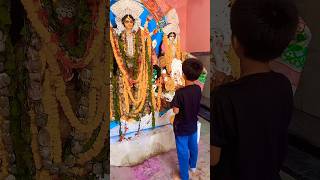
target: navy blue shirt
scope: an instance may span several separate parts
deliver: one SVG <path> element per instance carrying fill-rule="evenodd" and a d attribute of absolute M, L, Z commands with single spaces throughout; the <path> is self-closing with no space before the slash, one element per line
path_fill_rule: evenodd
<path fill-rule="evenodd" d="M 197 85 L 189 85 L 177 90 L 173 99 L 170 106 L 179 108 L 179 113 L 175 115 L 174 123 L 173 123 L 175 135 L 180 136 L 189 135 L 194 133 L 197 131 L 197 127 L 198 115 L 200 106 L 201 94 L 201 88 Z"/>
<path fill-rule="evenodd" d="M 291 118 L 293 103 L 293 95 L 290 82 L 283 74 L 272 72 L 248 75 L 234 82 L 224 85 L 217 89 L 211 97 L 213 101 L 211 105 L 213 112 L 211 113 L 213 122 L 212 131 L 211 144 L 221 148 L 221 152 L 220 161 L 217 166 L 213 168 L 214 179 L 219 180 L 280 180 L 279 172 L 282 164 L 285 159 L 287 150 L 287 136 L 289 123 Z"/>

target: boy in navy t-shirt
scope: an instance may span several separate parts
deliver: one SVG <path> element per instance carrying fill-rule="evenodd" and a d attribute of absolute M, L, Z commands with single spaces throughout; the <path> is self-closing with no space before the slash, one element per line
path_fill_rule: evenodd
<path fill-rule="evenodd" d="M 211 105 L 212 111 L 211 116 L 212 124 L 211 128 L 212 134 L 211 138 L 212 168 L 211 177 L 216 180 L 281 180 L 279 173 L 286 156 L 288 144 L 288 127 L 292 116 L 293 100 L 292 88 L 289 80 L 283 75 L 272 71 L 269 65 L 270 62 L 278 58 L 287 47 L 290 42 L 294 37 L 297 28 L 298 20 L 298 13 L 296 8 L 292 1 L 288 0 L 236 0 L 232 7 L 230 21 L 232 33 L 232 45 L 236 53 L 240 60 L 241 70 L 241 77 L 236 81 L 221 86 L 214 91 L 210 96 L 212 99 Z"/>
<path fill-rule="evenodd" d="M 189 178 L 188 170 L 190 168 L 192 172 L 195 172 L 198 154 L 197 131 L 197 124 L 198 118 L 197 116 L 199 111 L 201 96 L 201 88 L 194 83 L 199 77 L 203 70 L 203 64 L 196 59 L 188 59 L 183 62 L 182 67 L 183 74 L 185 81 L 185 87 L 181 88 L 177 90 L 171 104 L 173 111 L 176 115 L 173 124 L 175 136 L 177 153 L 179 162 L 180 176 L 182 180 L 188 180 Z"/>

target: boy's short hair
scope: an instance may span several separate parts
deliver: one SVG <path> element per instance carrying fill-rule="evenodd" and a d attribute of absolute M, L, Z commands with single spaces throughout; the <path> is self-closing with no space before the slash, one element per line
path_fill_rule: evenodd
<path fill-rule="evenodd" d="M 187 59 L 183 62 L 182 67 L 183 74 L 185 75 L 186 79 L 190 81 L 194 81 L 198 79 L 201 74 L 203 70 L 203 64 L 198 60 L 194 58 L 190 58 L 188 59 Z"/>
<path fill-rule="evenodd" d="M 298 12 L 296 7 L 292 1 L 288 0 L 236 0 L 231 9 L 231 15 L 230 22 L 233 36 L 235 36 L 243 48 L 244 50 L 244 56 L 258 61 L 265 62 L 280 57 L 283 52 L 290 42 L 294 37 L 298 23 Z"/>

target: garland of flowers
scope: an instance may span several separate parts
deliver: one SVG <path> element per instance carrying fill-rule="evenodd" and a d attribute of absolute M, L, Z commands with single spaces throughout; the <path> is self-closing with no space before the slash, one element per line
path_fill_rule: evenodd
<path fill-rule="evenodd" d="M 147 68 L 148 67 L 144 68 L 144 74 L 145 74 L 143 78 L 143 82 L 142 80 L 138 87 L 142 89 L 142 92 L 141 90 L 139 95 L 138 93 L 138 97 L 140 94 L 141 101 L 138 107 L 134 112 L 134 114 L 138 114 L 142 109 L 144 106 L 147 94 L 147 86 L 146 88 L 148 76 L 147 72 Z M 130 91 L 130 88 L 127 86 L 126 92 Z M 143 53 L 145 53 L 144 51 Z M 145 64 L 144 66 L 146 66 Z"/>
<path fill-rule="evenodd" d="M 50 84 L 50 78 L 51 74 L 48 70 L 45 72 L 45 76 L 43 88 L 43 99 L 44 109 L 45 111 L 48 115 L 47 129 L 49 133 L 52 147 L 52 154 L 53 162 L 55 163 L 59 163 L 61 162 L 62 148 L 60 134 L 59 121 L 60 117 L 59 119 L 58 105 L 54 97 L 54 93 Z"/>
<path fill-rule="evenodd" d="M 42 165 L 42 159 L 40 155 L 39 154 L 38 135 L 38 131 L 35 118 L 35 115 L 33 111 L 29 111 L 29 115 L 31 119 L 31 138 L 32 136 L 31 143 L 31 147 L 36 168 L 36 179 L 38 180 L 47 179 L 51 179 L 51 177 L 48 171 L 46 170 L 41 169 Z"/>
<path fill-rule="evenodd" d="M 134 56 L 132 57 L 127 56 L 126 51 L 125 52 L 126 47 L 124 47 L 124 43 L 122 39 L 123 38 L 119 38 L 118 42 L 120 51 L 120 55 L 121 55 L 124 62 L 132 62 L 134 63 L 134 70 L 133 75 L 134 73 L 134 78 L 137 78 L 137 72 L 139 73 L 138 75 L 139 79 L 141 75 L 137 69 L 137 64 L 139 64 L 139 68 L 141 65 L 141 63 L 138 63 L 139 56 L 139 51 L 141 43 L 141 42 L 138 36 L 140 33 L 138 32 L 136 33 L 135 34 L 134 39 L 135 49 Z M 122 34 L 125 33 L 124 31 L 120 36 L 120 37 L 124 35 Z M 126 67 L 128 68 L 127 63 L 126 63 Z M 134 80 L 133 80 L 133 82 L 138 82 Z"/>
<path fill-rule="evenodd" d="M 123 83 L 124 85 L 124 94 L 126 106 L 126 113 L 129 113 L 129 102 L 127 96 L 129 96 L 131 100 L 136 106 L 140 104 L 142 102 L 143 96 L 138 97 L 138 100 L 135 99 L 132 92 L 131 91 L 131 85 L 130 78 L 127 71 L 124 68 L 123 60 L 119 49 L 119 45 L 116 39 L 117 39 L 116 35 L 113 32 L 113 30 L 110 30 L 111 43 L 114 53 L 115 58 L 121 74 Z M 144 76 L 144 71 L 145 63 L 143 55 L 144 57 L 144 52 L 142 52 L 141 63 L 138 78 L 138 79 L 134 81 L 139 82 L 140 82 L 141 85 L 141 77 L 143 82 Z M 144 87 L 139 87 L 139 90 L 137 91 L 144 91 L 143 88 Z M 141 92 L 137 94 L 144 95 Z M 144 40 L 143 36 L 142 35 L 142 40 Z"/>
<path fill-rule="evenodd" d="M 159 112 L 160 112 L 161 106 L 161 101 L 162 89 L 162 85 L 163 81 L 162 77 L 160 77 L 158 82 L 157 83 L 158 88 L 157 97 L 157 102 L 156 102 L 153 100 L 152 102 L 154 107 L 158 107 L 155 109 Z M 153 90 L 152 93 L 154 94 Z M 154 98 L 154 95 L 153 96 Z"/>
<path fill-rule="evenodd" d="M 61 162 L 61 143 L 59 127 L 59 115 L 57 111 L 57 104 L 55 98 L 56 94 L 52 87 L 56 84 L 51 81 L 52 73 L 51 75 L 50 67 L 48 71 L 47 69 L 45 74 L 44 91 L 44 96 L 43 101 L 45 105 L 46 109 L 45 110 L 48 114 L 48 123 L 47 128 L 49 129 L 52 146 L 53 156 L 54 163 L 58 163 Z M 95 142 L 89 150 L 84 153 L 80 154 L 77 162 L 82 165 L 100 153 L 104 146 L 104 142 L 107 137 L 107 126 L 106 122 L 102 123 L 100 132 Z M 81 174 L 84 172 L 79 168 L 71 168 L 72 172 L 75 174 Z M 97 69 L 95 73 L 101 74 L 102 72 Z M 42 51 L 46 51 L 45 47 Z M 97 66 L 98 68 L 104 66 Z M 49 59 L 47 57 L 47 62 Z M 94 84 L 99 84 L 98 82 Z M 100 120 L 102 117 L 100 115 Z M 77 130 L 80 129 L 76 127 Z M 87 128 L 91 129 L 90 127 Z M 100 98 L 103 99 L 105 98 Z M 56 152 L 58 153 L 53 153 Z"/>
<path fill-rule="evenodd" d="M 50 82 L 54 83 L 55 89 L 55 95 L 71 125 L 73 127 L 77 130 L 81 132 L 87 133 L 91 133 L 95 129 L 97 128 L 100 122 L 104 112 L 106 105 L 106 97 L 102 96 L 99 100 L 98 105 L 96 103 L 96 97 L 97 91 L 106 92 L 107 87 L 103 82 L 102 78 L 100 78 L 103 70 L 102 71 L 103 66 L 97 64 L 93 72 L 93 77 L 92 84 L 91 90 L 89 95 L 89 115 L 88 120 L 89 124 L 82 124 L 78 119 L 73 111 L 71 106 L 70 101 L 66 95 L 66 87 L 64 82 L 59 72 L 60 70 L 57 63 L 51 53 L 48 53 L 48 48 L 43 48 L 43 49 L 41 54 L 45 55 L 51 73 L 50 78 Z M 98 107 L 96 111 L 93 110 L 94 108 L 90 106 Z M 96 61 L 100 61 L 98 57 Z M 101 55 L 101 52 L 97 56 Z"/>
<path fill-rule="evenodd" d="M 148 53 L 146 56 L 147 63 L 148 61 L 149 68 L 147 69 L 147 73 L 149 76 L 147 83 L 149 92 L 149 96 L 148 97 L 150 103 L 150 101 L 152 102 L 154 97 L 152 91 L 153 91 L 152 88 L 152 65 L 150 61 L 148 54 L 149 55 Z M 154 129 L 155 125 L 155 118 L 154 113 L 155 115 L 154 111 L 155 107 L 153 102 L 151 106 L 152 120 L 152 126 Z M 148 43 L 147 41 L 146 43 Z"/>
<path fill-rule="evenodd" d="M 142 97 L 138 97 L 138 100 L 135 99 L 131 91 L 131 84 L 140 82 L 143 78 L 144 73 L 143 69 L 145 66 L 144 49 L 142 47 L 141 60 L 138 78 L 136 80 L 132 80 L 129 76 L 127 71 L 125 70 L 124 65 L 124 61 L 121 54 L 118 41 L 117 42 L 117 37 L 113 30 L 110 30 L 111 43 L 116 61 L 119 68 L 124 81 L 124 85 L 127 87 L 129 87 L 130 91 L 128 91 L 128 94 L 131 100 L 136 105 L 140 104 L 142 99 Z M 142 32 L 141 35 L 142 42 L 144 42 L 144 37 Z M 141 91 L 144 89 L 140 88 L 139 87 L 139 91 Z"/>
<path fill-rule="evenodd" d="M 138 78 L 135 82 L 139 82 L 138 98 L 137 101 L 134 97 L 133 93 L 131 91 L 131 85 L 128 75 L 127 71 L 124 69 L 123 60 L 123 56 L 121 52 L 121 46 L 119 49 L 119 44 L 116 39 L 117 39 L 116 35 L 115 34 L 111 29 L 110 31 L 111 43 L 114 53 L 117 64 L 120 70 L 122 79 L 121 79 L 124 85 L 124 91 L 123 95 L 125 99 L 125 112 L 128 113 L 130 112 L 129 98 L 137 107 L 137 109 L 132 113 L 134 114 L 138 114 L 143 109 L 147 95 L 147 84 L 148 79 L 152 77 L 149 72 L 151 72 L 152 68 L 151 61 L 150 63 L 149 57 L 151 57 L 151 40 L 149 36 L 147 36 L 147 39 L 146 44 L 142 43 L 142 47 L 140 67 Z M 153 103 L 152 105 L 154 110 L 155 109 L 160 110 L 160 102 L 161 100 L 159 95 L 158 99 L 158 103 Z M 154 94 L 151 90 L 151 101 L 155 100 L 154 95 Z M 141 38 L 143 43 L 144 42 L 145 36 L 144 38 L 144 33 L 141 33 L 142 38 Z M 149 63 L 150 67 L 148 67 L 146 63 Z M 159 83 L 159 87 L 161 90 L 161 87 Z M 147 60 L 149 62 L 146 62 L 146 58 Z M 146 50 L 147 47 L 147 52 Z"/>
<path fill-rule="evenodd" d="M 90 160 L 94 157 L 95 157 L 100 153 L 104 146 L 105 142 L 105 141 L 109 140 L 107 138 L 107 128 L 108 126 L 107 121 L 103 121 L 103 122 L 101 125 L 101 129 L 98 136 L 97 137 L 95 142 L 89 150 L 84 153 L 80 154 L 77 160 L 77 163 L 82 165 L 83 164 Z"/>
<path fill-rule="evenodd" d="M 36 1 L 32 0 L 21 0 L 27 12 L 28 17 L 31 22 L 43 41 L 48 47 L 50 53 L 56 58 L 61 60 L 63 65 L 68 68 L 82 68 L 88 65 L 100 51 L 103 44 L 103 40 L 104 32 L 103 34 L 104 24 L 104 8 L 103 3 L 99 3 L 99 13 L 97 23 L 97 28 L 91 32 L 96 35 L 92 41 L 92 45 L 87 48 L 87 52 L 85 53 L 84 57 L 80 58 L 77 62 L 73 62 L 69 59 L 73 59 L 67 55 L 69 53 L 65 53 L 59 46 L 58 41 L 56 35 L 48 31 L 44 24 L 42 23 L 38 13 L 42 10 L 40 3 Z"/>
<path fill-rule="evenodd" d="M 102 120 L 107 101 L 106 102 L 106 97 L 100 94 L 107 91 L 106 79 L 105 62 L 101 62 L 101 58 L 103 49 L 103 33 L 98 33 L 93 42 L 93 45 L 87 55 L 83 59 L 85 66 L 90 64 L 90 66 L 93 70 L 93 77 L 89 97 L 89 111 L 88 124 L 84 124 L 79 121 L 72 109 L 70 101 L 66 94 L 66 85 L 61 75 L 61 71 L 57 59 L 69 63 L 69 60 L 64 59 L 65 55 L 60 56 L 62 51 L 57 45 L 56 41 L 48 41 L 41 33 L 41 27 L 36 28 L 36 20 L 30 19 L 43 41 L 43 47 L 39 52 L 40 58 L 43 63 L 41 74 L 45 74 L 45 80 L 43 86 L 43 96 L 42 100 L 44 105 L 45 111 L 48 115 L 48 121 L 46 127 L 49 133 L 50 139 L 52 160 L 55 165 L 60 164 L 62 160 L 62 144 L 60 135 L 59 122 L 60 118 L 59 115 L 58 106 L 61 106 L 72 127 L 81 132 L 89 134 L 99 126 L 101 129 L 98 136 L 92 146 L 90 150 L 80 154 L 77 163 L 82 165 L 94 157 L 99 155 L 105 146 L 104 143 L 107 137 L 107 123 Z M 38 129 L 34 118 L 31 127 L 32 135 L 32 150 L 37 169 L 37 179 L 51 179 L 51 176 L 48 170 L 43 169 L 39 169 L 41 161 L 41 157 L 39 155 L 39 146 L 37 143 L 37 138 L 36 133 Z M 74 167 L 67 170 L 73 174 L 81 175 L 85 172 L 83 167 Z M 104 16 L 100 14 L 99 17 L 100 27 L 104 25 Z M 74 68 L 80 68 L 84 65 L 80 63 L 76 64 L 74 63 L 70 65 Z M 33 12 L 27 11 L 29 18 Z M 24 3 L 29 1 L 27 0 L 23 0 L 25 7 L 29 6 Z M 103 12 L 100 5 L 100 9 L 99 13 Z M 31 112 L 30 117 L 35 118 L 34 117 Z M 94 54 L 89 58 L 88 58 L 91 53 Z M 100 35 L 102 38 L 96 38 Z M 96 42 L 95 48 L 93 48 L 95 43 Z"/>
<path fill-rule="evenodd" d="M 38 137 L 38 131 L 35 118 L 35 115 L 33 111 L 29 111 L 29 115 L 31 120 L 31 127 L 30 125 L 31 133 L 31 137 L 32 135 L 31 142 L 31 147 L 33 155 L 33 157 L 35 164 L 37 170 L 41 168 L 41 158 L 39 154 L 39 148 L 37 139 Z"/>
<path fill-rule="evenodd" d="M 62 19 L 62 24 L 58 19 L 57 14 L 54 10 L 53 4 L 52 0 L 40 0 L 43 7 L 41 14 L 43 16 L 43 24 L 49 27 L 57 34 L 64 34 L 60 38 L 62 43 L 61 45 L 71 56 L 76 57 L 82 57 L 85 52 L 85 48 L 90 46 L 92 42 L 93 36 L 94 34 L 90 32 L 90 27 L 92 27 L 92 24 L 96 23 L 98 15 L 96 13 L 98 12 L 98 8 L 97 2 L 91 0 L 90 4 L 85 0 L 80 0 L 77 4 L 79 8 L 78 10 L 78 14 L 73 22 L 70 18 Z M 68 37 L 64 37 L 70 33 L 75 34 L 74 29 L 79 27 L 79 31 L 80 37 L 79 42 L 69 42 L 69 44 L 73 44 L 77 43 L 77 46 L 67 46 Z M 89 11 L 91 7 L 91 12 Z M 68 40 L 71 41 L 73 40 Z"/>

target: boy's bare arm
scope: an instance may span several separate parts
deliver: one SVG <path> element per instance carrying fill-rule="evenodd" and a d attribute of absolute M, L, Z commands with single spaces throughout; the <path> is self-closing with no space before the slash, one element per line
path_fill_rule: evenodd
<path fill-rule="evenodd" d="M 209 163 L 213 166 L 215 166 L 219 163 L 220 159 L 221 149 L 220 147 L 213 146 L 212 145 L 210 149 L 211 149 L 210 153 L 211 151 L 211 157 L 210 155 L 211 159 L 210 162 L 212 163 Z"/>

